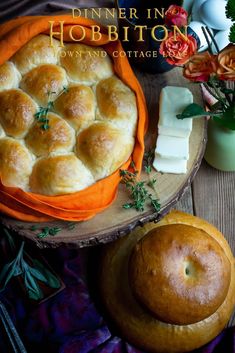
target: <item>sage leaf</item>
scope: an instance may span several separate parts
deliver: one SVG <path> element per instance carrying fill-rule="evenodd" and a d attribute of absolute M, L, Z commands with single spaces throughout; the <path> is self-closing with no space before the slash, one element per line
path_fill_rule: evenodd
<path fill-rule="evenodd" d="M 60 288 L 61 285 L 60 282 L 54 274 L 44 267 L 42 263 L 39 261 L 35 259 L 33 262 L 34 266 L 39 269 L 42 274 L 46 277 L 48 282 L 48 286 L 49 286 L 56 289 Z"/>
<path fill-rule="evenodd" d="M 48 281 L 46 277 L 38 270 L 30 266 L 29 265 L 29 270 L 33 277 L 34 277 L 40 281 L 46 284 L 48 284 Z"/>
<path fill-rule="evenodd" d="M 199 118 L 203 117 L 208 116 L 222 115 L 222 112 L 217 113 L 215 112 L 208 112 L 204 110 L 201 106 L 195 103 L 192 103 L 184 109 L 184 110 L 181 114 L 177 114 L 176 117 L 181 120 L 188 118 Z"/>

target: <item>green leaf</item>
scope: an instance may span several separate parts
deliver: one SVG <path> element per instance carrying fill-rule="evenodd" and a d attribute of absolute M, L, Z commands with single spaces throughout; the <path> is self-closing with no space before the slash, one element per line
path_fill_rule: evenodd
<path fill-rule="evenodd" d="M 222 89 L 221 87 L 221 92 L 223 92 L 225 94 L 235 94 L 235 91 L 233 89 L 229 89 L 225 87 L 223 87 Z"/>
<path fill-rule="evenodd" d="M 128 209 L 133 208 L 133 204 L 131 203 L 126 203 L 125 205 L 124 203 L 122 207 L 125 209 Z"/>
<path fill-rule="evenodd" d="M 156 185 L 157 180 L 155 179 L 151 179 L 147 184 L 149 187 L 154 188 L 155 183 Z"/>
<path fill-rule="evenodd" d="M 235 23 L 231 26 L 230 30 L 229 39 L 231 43 L 235 43 Z"/>
<path fill-rule="evenodd" d="M 35 259 L 33 262 L 34 266 L 39 269 L 42 274 L 46 277 L 48 281 L 48 285 L 49 287 L 57 289 L 60 288 L 61 285 L 60 282 L 55 275 L 51 272 L 39 261 Z"/>
<path fill-rule="evenodd" d="M 14 262 L 13 260 L 12 262 L 5 264 L 0 274 L 0 283 L 2 282 L 4 278 L 7 274 L 9 270 L 12 266 Z"/>
<path fill-rule="evenodd" d="M 145 166 L 144 168 L 146 173 L 149 174 L 150 174 L 152 170 L 151 166 L 147 165 L 149 166 Z"/>
<path fill-rule="evenodd" d="M 63 229 L 62 228 L 54 227 L 55 228 L 50 228 L 49 231 L 49 235 L 54 236 L 59 232 Z"/>
<path fill-rule="evenodd" d="M 234 21 L 235 21 L 235 4 L 234 0 L 228 0 L 226 6 L 226 16 Z"/>
<path fill-rule="evenodd" d="M 43 299 L 43 295 L 40 289 L 38 292 L 37 292 L 29 290 L 26 292 L 28 293 L 28 297 L 32 300 L 38 301 L 39 300 Z"/>
<path fill-rule="evenodd" d="M 32 276 L 36 278 L 38 280 L 46 284 L 48 284 L 48 281 L 46 277 L 38 270 L 37 269 L 30 266 L 29 265 L 29 270 Z"/>
<path fill-rule="evenodd" d="M 34 292 L 36 296 L 40 299 L 42 298 L 42 294 L 40 288 L 31 274 L 28 271 L 24 273 L 24 279 L 25 285 L 27 292 Z"/>
<path fill-rule="evenodd" d="M 182 120 L 188 118 L 199 118 L 207 116 L 221 115 L 223 113 L 208 112 L 204 110 L 201 106 L 195 103 L 193 103 L 186 107 L 182 113 L 177 115 L 176 118 Z"/>

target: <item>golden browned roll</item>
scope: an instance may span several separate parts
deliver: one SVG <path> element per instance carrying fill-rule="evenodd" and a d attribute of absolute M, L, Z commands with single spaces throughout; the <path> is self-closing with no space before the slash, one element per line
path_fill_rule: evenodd
<path fill-rule="evenodd" d="M 34 166 L 33 171 L 30 177 L 30 187 L 33 192 L 46 195 L 59 195 L 73 193 L 80 190 L 85 188 L 92 184 L 94 180 L 90 172 L 83 164 L 73 153 L 68 155 L 51 156 L 37 161 Z"/>
<path fill-rule="evenodd" d="M 7 135 L 18 138 L 24 137 L 30 127 L 35 119 L 34 115 L 37 110 L 36 105 L 32 99 L 25 93 L 21 90 L 15 89 L 0 92 L 0 123 L 5 131 Z"/>
<path fill-rule="evenodd" d="M 57 113 L 61 115 L 64 119 L 72 125 L 75 130 L 79 130 L 95 119 L 95 109 L 96 105 L 94 93 L 90 87 L 83 85 L 75 85 L 69 87 L 68 91 L 64 92 L 54 103 L 54 107 Z"/>
<path fill-rule="evenodd" d="M 90 84 L 95 83 L 100 80 L 108 77 L 112 75 L 113 71 L 111 61 L 107 53 L 103 49 L 96 47 L 92 47 L 82 44 L 67 44 L 63 50 L 63 55 L 61 55 L 60 60 L 61 65 L 65 68 L 71 80 L 77 82 Z"/>
<path fill-rule="evenodd" d="M 0 66 L 0 91 L 8 89 L 16 88 L 18 87 L 21 76 L 19 72 L 16 68 L 14 64 L 11 62 L 6 62 Z"/>
<path fill-rule="evenodd" d="M 60 94 L 67 85 L 68 84 L 65 70 L 57 65 L 48 64 L 46 65 L 41 65 L 35 68 L 26 74 L 23 78 L 20 84 L 20 87 L 29 94 L 37 101 L 39 105 L 46 106 L 49 101 L 54 101 L 59 93 Z"/>
<path fill-rule="evenodd" d="M 31 174 L 33 161 L 31 156 L 29 152 L 20 141 L 15 140 L 11 138 L 0 138 L 0 176 L 2 183 L 6 186 L 16 187 L 20 187 L 26 190 L 28 190 L 29 175 Z"/>
<path fill-rule="evenodd" d="M 75 132 L 69 125 L 66 121 L 53 113 L 49 113 L 47 116 L 49 128 L 45 130 L 41 128 L 41 123 L 38 122 L 33 125 L 29 131 L 25 139 L 26 144 L 31 151 L 38 157 L 42 157 L 54 152 L 59 153 L 71 152 L 73 148 L 75 141 Z"/>
<path fill-rule="evenodd" d="M 114 127 L 108 123 L 101 122 L 91 125 L 85 129 L 77 136 L 76 151 L 77 155 L 90 170 L 96 180 L 103 178 L 112 173 L 120 167 L 129 157 L 134 145 L 134 139 L 129 135 L 125 134 L 125 132 Z"/>
<path fill-rule="evenodd" d="M 37 66 L 43 64 L 57 64 L 58 60 L 58 55 L 60 48 L 59 49 L 60 44 L 58 40 L 52 39 L 52 44 L 50 41 L 50 37 L 46 35 L 38 35 L 33 38 L 27 43 L 13 56 L 12 60 L 16 65 L 21 74 L 24 74 L 31 70 Z"/>
<path fill-rule="evenodd" d="M 131 91 L 129 87 L 125 85 L 122 81 L 115 76 L 109 78 L 99 82 L 96 88 L 97 100 L 98 107 L 97 114 L 97 120 L 103 120 L 110 121 L 117 126 L 129 132 L 134 136 L 137 122 L 137 114 L 136 99 L 135 94 Z"/>
<path fill-rule="evenodd" d="M 107 246 L 102 256 L 101 273 L 101 294 L 105 305 L 110 315 L 125 338 L 136 346 L 149 352 L 160 353 L 179 353 L 188 352 L 200 347 L 214 338 L 226 325 L 232 313 L 235 303 L 235 260 L 230 248 L 222 234 L 214 227 L 202 219 L 174 210 L 157 224 L 148 224 L 134 231 L 130 235 Z"/>

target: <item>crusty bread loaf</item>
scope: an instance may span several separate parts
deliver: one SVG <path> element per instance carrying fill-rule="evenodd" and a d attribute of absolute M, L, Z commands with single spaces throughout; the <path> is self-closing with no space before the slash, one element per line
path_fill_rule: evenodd
<path fill-rule="evenodd" d="M 161 353 L 179 353 L 188 352 L 209 342 L 226 326 L 235 304 L 235 262 L 229 246 L 222 234 L 214 227 L 202 219 L 174 210 L 157 224 L 148 224 L 134 231 L 128 236 L 108 245 L 102 255 L 101 274 L 100 278 L 102 299 L 110 315 L 125 338 L 132 343 L 148 352 Z"/>
<path fill-rule="evenodd" d="M 53 40 L 53 48 L 50 44 L 50 36 L 40 34 L 32 39 L 26 44 L 7 62 L 0 66 L 0 179 L 5 186 L 19 187 L 24 190 L 46 195 L 59 195 L 76 192 L 87 187 L 96 181 L 111 174 L 127 161 L 132 153 L 137 122 L 137 108 L 135 94 L 119 79 L 115 76 L 110 58 L 103 48 L 92 47 L 82 44 L 68 44 L 62 49 L 58 40 Z M 13 160 L 19 158 L 15 164 Z"/>

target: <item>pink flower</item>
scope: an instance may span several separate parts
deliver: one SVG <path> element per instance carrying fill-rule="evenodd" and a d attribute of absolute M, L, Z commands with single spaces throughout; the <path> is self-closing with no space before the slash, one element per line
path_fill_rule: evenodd
<path fill-rule="evenodd" d="M 168 9 L 165 14 L 165 22 L 167 26 L 170 26 L 175 25 L 179 27 L 181 27 L 187 25 L 187 21 L 188 15 L 187 11 L 182 8 L 182 7 L 175 5 L 171 5 Z"/>
<path fill-rule="evenodd" d="M 192 81 L 197 82 L 207 82 L 209 79 L 211 74 L 216 73 L 217 66 L 216 63 L 216 57 L 212 55 L 208 52 L 203 52 L 205 53 L 200 53 L 196 54 L 190 58 L 188 62 L 185 64 L 184 71 L 183 73 L 185 77 Z"/>
<path fill-rule="evenodd" d="M 194 53 L 196 52 L 197 48 L 197 44 L 196 40 L 193 36 L 189 35 L 188 34 L 186 40 L 181 34 L 177 33 L 170 32 L 167 39 L 163 41 L 161 43 L 159 51 L 161 55 L 166 58 L 166 60 L 169 64 L 179 66 L 185 64 Z"/>

